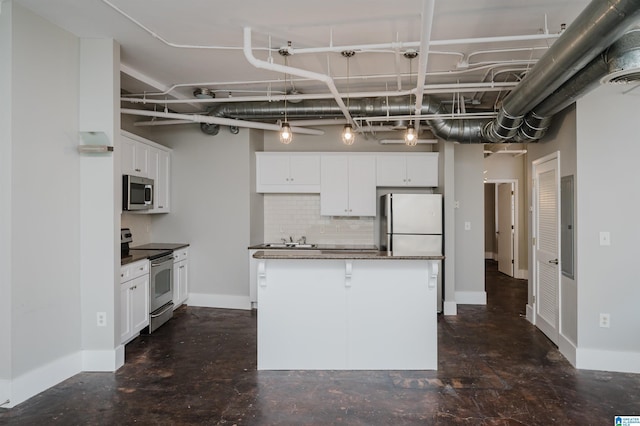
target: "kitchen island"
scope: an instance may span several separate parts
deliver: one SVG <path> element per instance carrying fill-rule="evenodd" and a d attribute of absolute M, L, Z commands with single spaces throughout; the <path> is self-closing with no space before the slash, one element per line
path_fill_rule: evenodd
<path fill-rule="evenodd" d="M 326 370 L 362 369 L 377 370 L 437 370 L 437 315 L 436 310 L 438 263 L 444 257 L 439 254 L 416 256 L 397 256 L 381 251 L 280 250 L 256 252 L 258 291 L 258 370 L 295 370 L 299 369 Z"/>

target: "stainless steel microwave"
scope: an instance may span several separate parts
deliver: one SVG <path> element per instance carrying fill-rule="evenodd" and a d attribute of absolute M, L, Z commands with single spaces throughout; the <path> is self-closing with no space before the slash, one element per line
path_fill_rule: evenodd
<path fill-rule="evenodd" d="M 154 180 L 152 179 L 130 175 L 123 175 L 123 200 L 122 209 L 126 211 L 147 210 L 153 208 Z"/>

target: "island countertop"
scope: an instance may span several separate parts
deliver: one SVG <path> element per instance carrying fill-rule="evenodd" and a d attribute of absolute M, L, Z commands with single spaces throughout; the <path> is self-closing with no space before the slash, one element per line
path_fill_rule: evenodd
<path fill-rule="evenodd" d="M 419 255 L 397 255 L 384 251 L 364 251 L 360 252 L 352 251 L 330 250 L 312 250 L 306 249 L 304 250 L 291 249 L 287 250 L 259 251 L 252 256 L 257 259 L 333 259 L 372 260 L 442 260 L 446 257 L 439 253 L 435 253 Z"/>

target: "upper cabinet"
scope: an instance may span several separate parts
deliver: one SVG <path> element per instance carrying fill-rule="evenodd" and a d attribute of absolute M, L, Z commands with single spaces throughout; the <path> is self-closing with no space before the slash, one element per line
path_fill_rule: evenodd
<path fill-rule="evenodd" d="M 257 192 L 285 193 L 320 193 L 320 155 L 316 153 L 293 153 L 259 152 L 256 155 L 256 188 Z"/>
<path fill-rule="evenodd" d="M 337 155 L 330 154 L 322 156 L 321 167 L 321 188 L 320 195 L 321 215 L 334 216 L 376 216 L 376 181 L 375 168 L 376 160 L 374 155 L 361 155 L 357 154 L 345 155 Z"/>
<path fill-rule="evenodd" d="M 139 213 L 166 213 L 170 212 L 170 192 L 171 150 L 163 146 L 123 130 L 121 132 L 121 169 L 123 174 L 145 177 L 150 178 L 154 180 L 154 205 L 152 209 L 138 212 Z"/>
<path fill-rule="evenodd" d="M 432 152 L 430 153 L 385 153 L 376 155 L 376 184 L 380 187 L 438 187 L 438 152 Z"/>

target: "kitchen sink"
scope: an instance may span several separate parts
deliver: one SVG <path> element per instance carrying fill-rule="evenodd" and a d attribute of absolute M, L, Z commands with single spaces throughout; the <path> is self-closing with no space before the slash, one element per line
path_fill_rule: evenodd
<path fill-rule="evenodd" d="M 312 248 L 316 248 L 318 244 L 294 243 L 267 243 L 269 244 L 265 244 L 265 248 L 305 248 L 303 249 Z"/>

